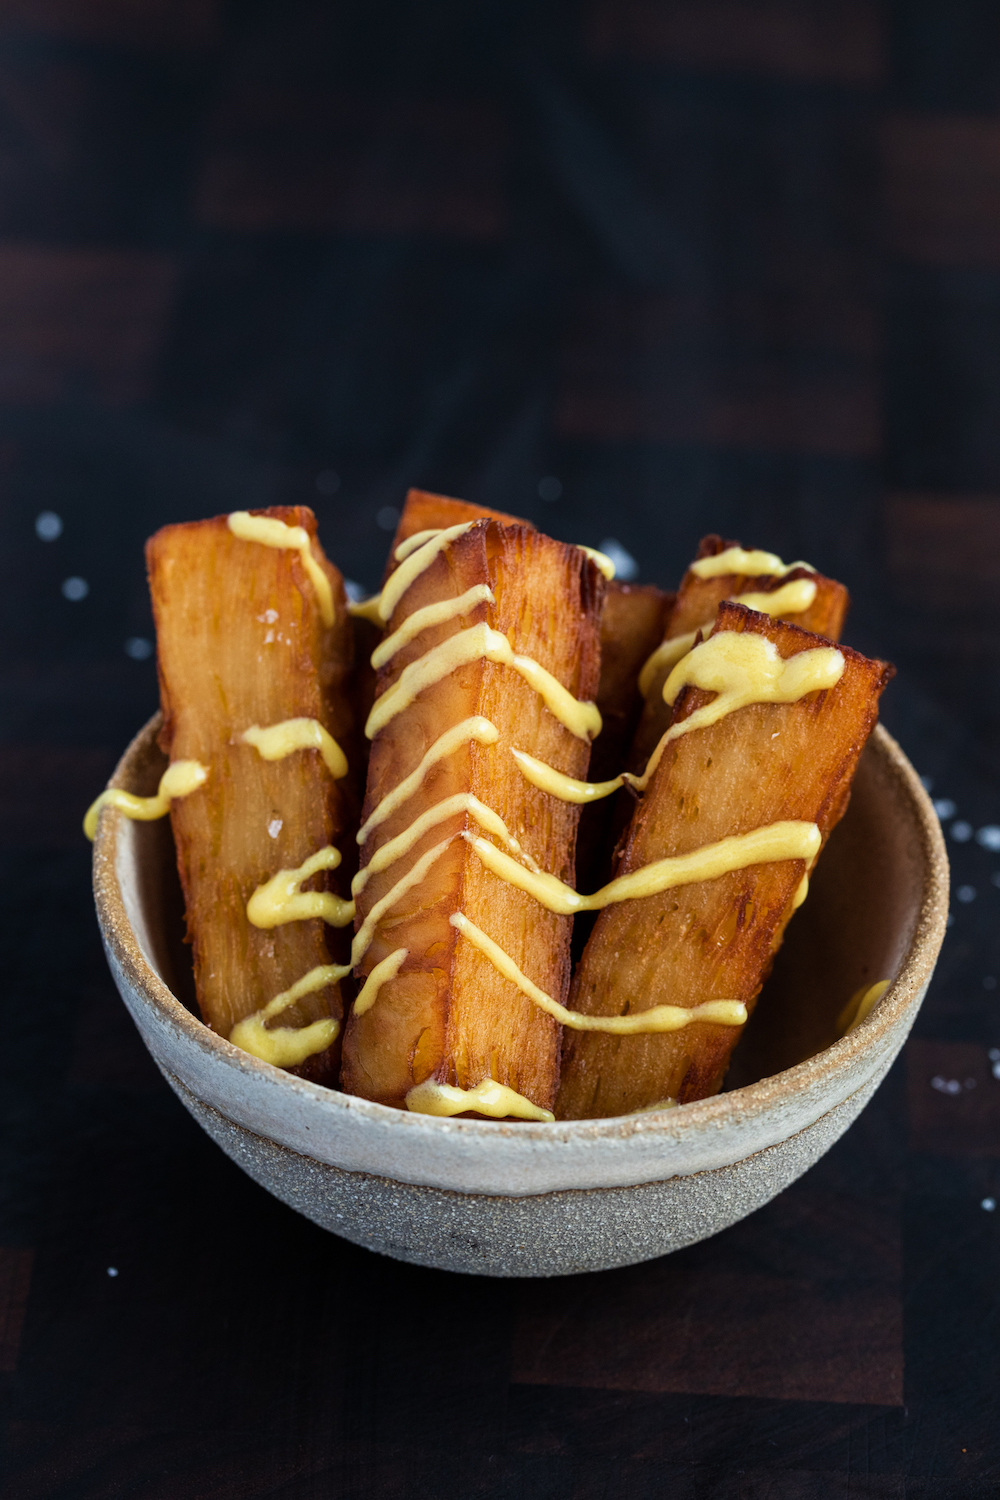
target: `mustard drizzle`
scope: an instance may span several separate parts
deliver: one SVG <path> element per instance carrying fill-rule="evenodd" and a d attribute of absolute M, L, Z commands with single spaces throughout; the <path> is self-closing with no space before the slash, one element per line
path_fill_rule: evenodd
<path fill-rule="evenodd" d="M 353 901 L 346 901 L 328 891 L 302 892 L 301 885 L 317 873 L 337 868 L 341 862 L 340 852 L 332 845 L 319 850 L 297 868 L 280 870 L 253 892 L 246 906 L 247 919 L 257 928 L 268 929 L 296 921 L 318 918 L 335 927 L 344 927 L 353 920 L 355 909 Z"/>
<path fill-rule="evenodd" d="M 738 546 L 733 546 L 716 555 L 693 561 L 689 570 L 702 579 L 729 574 L 747 576 L 783 576 L 796 569 L 803 569 L 813 572 L 817 571 L 809 564 L 802 561 L 787 564 L 777 555 L 760 549 L 746 550 Z"/>
<path fill-rule="evenodd" d="M 647 659 L 639 673 L 638 684 L 641 695 L 647 699 L 656 678 L 662 670 L 670 670 L 693 647 L 699 632 L 710 628 L 712 622 L 708 622 L 697 630 L 664 640 Z"/>
<path fill-rule="evenodd" d="M 83 830 L 89 841 L 94 842 L 100 813 L 105 806 L 113 806 L 131 820 L 150 821 L 161 818 L 169 812 L 171 800 L 186 797 L 203 785 L 209 776 L 209 769 L 194 760 L 180 760 L 169 765 L 161 777 L 155 796 L 142 797 L 117 788 L 108 788 L 97 797 L 88 809 L 83 820 Z"/>
<path fill-rule="evenodd" d="M 494 604 L 495 600 L 492 590 L 484 583 L 472 587 L 456 598 L 432 603 L 413 612 L 394 633 L 386 638 L 372 653 L 371 664 L 373 668 L 379 669 L 392 659 L 402 648 L 423 631 L 468 613 L 483 603 Z"/>
<path fill-rule="evenodd" d="M 541 1009 L 561 1024 L 573 1030 L 621 1035 L 672 1032 L 699 1022 L 736 1026 L 746 1024 L 747 1008 L 742 1003 L 729 1000 L 708 1001 L 691 1008 L 668 1005 L 655 1006 L 645 1011 L 617 1017 L 587 1015 L 567 1009 L 528 979 L 508 954 L 462 913 L 453 913 L 450 923 L 489 959 L 496 969 Z"/>
<path fill-rule="evenodd" d="M 512 753 L 525 777 L 531 784 L 561 800 L 577 804 L 586 804 L 608 797 L 623 784 L 623 775 L 597 784 L 576 779 L 517 749 L 512 749 Z"/>
<path fill-rule="evenodd" d="M 740 548 L 731 548 L 713 557 L 699 560 L 691 565 L 691 571 L 701 578 L 729 575 L 782 577 L 795 569 L 805 569 L 815 574 L 815 569 L 805 562 L 786 564 L 775 554 L 757 550 L 748 552 Z M 818 589 L 816 579 L 796 579 L 770 592 L 756 591 L 733 596 L 732 601 L 773 617 L 806 612 L 814 602 Z M 699 632 L 707 632 L 714 622 L 708 619 L 694 631 L 665 639 L 653 652 L 640 670 L 638 684 L 642 697 L 647 698 L 661 672 L 670 670 L 693 646 Z"/>
<path fill-rule="evenodd" d="M 428 541 L 441 534 L 442 528 L 429 528 L 417 532 L 402 541 L 396 548 L 393 555 L 396 562 L 401 563 L 413 552 L 419 549 Z"/>
<path fill-rule="evenodd" d="M 293 527 L 273 517 L 257 516 L 245 511 L 235 511 L 228 516 L 228 526 L 231 532 L 240 539 L 277 549 L 298 550 L 304 568 L 316 593 L 320 614 L 324 624 L 328 628 L 334 624 L 334 607 L 329 579 L 312 554 L 310 536 L 304 527 Z"/>
<path fill-rule="evenodd" d="M 672 706 L 684 685 L 718 693 L 715 699 L 666 731 L 653 752 L 641 777 L 626 773 L 626 779 L 638 790 L 644 790 L 656 769 L 668 743 L 688 733 L 714 723 L 731 712 L 754 703 L 791 703 L 815 691 L 829 690 L 838 683 L 845 667 L 843 654 L 834 647 L 814 648 L 783 659 L 772 641 L 756 633 L 724 631 L 712 634 L 679 661 L 663 685 L 663 701 Z"/>
<path fill-rule="evenodd" d="M 261 1010 L 239 1022 L 230 1033 L 230 1041 L 269 1062 L 273 1061 L 271 1044 L 264 1039 L 278 1033 L 266 1030 L 264 1023 L 301 998 L 346 977 L 359 965 L 373 940 L 378 920 L 409 890 L 423 880 L 433 864 L 445 851 L 453 840 L 448 838 L 427 852 L 372 909 L 354 937 L 349 962 L 344 965 L 318 965 L 309 971 L 287 991 L 276 997 Z M 288 1030 L 287 1048 L 293 1048 L 291 1038 L 311 1033 L 316 1044 L 292 1062 L 277 1062 L 275 1066 L 291 1066 L 313 1052 L 324 1050 L 339 1032 L 339 1023 L 330 1018 L 297 1031 Z M 387 976 L 384 969 L 372 992 L 369 1005 L 373 1003 L 379 986 Z M 314 1030 L 322 1026 L 334 1027 L 332 1031 Z M 286 1046 L 284 1040 L 276 1046 Z M 258 1041 L 264 1050 L 258 1050 Z"/>
<path fill-rule="evenodd" d="M 822 836 L 816 823 L 788 820 L 766 825 L 745 834 L 730 836 L 683 855 L 665 857 L 612 880 L 592 895 L 582 895 L 552 874 L 529 871 L 487 840 L 465 831 L 462 835 L 490 871 L 534 897 L 546 909 L 563 916 L 598 909 L 624 901 L 659 894 L 674 887 L 713 879 L 753 865 L 797 859 L 811 864 L 819 851 Z"/>
<path fill-rule="evenodd" d="M 268 1029 L 265 1023 L 279 1015 L 298 1000 L 343 976 L 337 966 L 327 965 L 314 968 L 288 990 L 275 997 L 266 1006 L 236 1023 L 229 1033 L 229 1041 L 244 1051 L 276 1066 L 284 1068 L 295 1066 L 330 1046 L 340 1032 L 340 1023 L 332 1017 L 322 1018 L 302 1028 L 281 1027 Z"/>
<path fill-rule="evenodd" d="M 398 835 L 378 848 L 367 865 L 357 872 L 352 882 L 352 894 L 356 897 L 362 892 L 371 877 L 403 857 L 430 829 L 440 823 L 464 813 L 475 819 L 482 828 L 503 841 L 513 854 L 519 855 L 537 870 L 537 865 L 526 855 L 501 818 L 471 793 L 457 793 L 430 807 Z"/>
<path fill-rule="evenodd" d="M 380 988 L 383 984 L 396 977 L 403 962 L 408 955 L 408 949 L 400 948 L 391 953 L 372 968 L 354 1003 L 354 1014 L 359 1015 L 366 1013 L 374 1004 Z"/>
<path fill-rule="evenodd" d="M 496 744 L 500 733 L 493 724 L 483 716 L 471 716 L 444 732 L 429 748 L 415 769 L 379 802 L 357 834 L 357 843 L 363 844 L 372 830 L 378 826 L 419 790 L 428 772 L 443 759 L 467 743 L 474 742 L 484 745 Z"/>
<path fill-rule="evenodd" d="M 794 579 L 775 590 L 767 592 L 747 592 L 734 596 L 734 602 L 774 618 L 781 616 L 803 613 L 811 607 L 818 591 L 818 586 L 814 579 Z"/>
<path fill-rule="evenodd" d="M 709 703 L 666 731 L 654 750 L 642 775 L 626 773 L 603 783 L 579 782 L 517 750 L 512 751 L 528 781 L 564 801 L 585 802 L 609 795 L 626 781 L 641 792 L 646 788 L 669 743 L 686 734 L 711 725 L 728 714 L 753 703 L 791 703 L 813 692 L 830 690 L 840 681 L 845 665 L 843 654 L 835 647 L 813 648 L 783 659 L 772 641 L 754 632 L 717 631 L 680 659 L 663 686 L 663 699 L 672 706 L 684 686 L 693 686 L 718 695 Z"/>
<path fill-rule="evenodd" d="M 256 748 L 261 757 L 268 761 L 278 761 L 299 750 L 312 749 L 319 751 L 327 768 L 334 779 L 340 779 L 348 773 L 348 761 L 341 748 L 325 728 L 314 718 L 300 717 L 283 721 L 267 727 L 253 725 L 240 736 L 241 740 Z"/>
<path fill-rule="evenodd" d="M 598 549 L 580 544 L 573 544 L 589 558 L 608 581 L 615 579 L 616 570 L 615 564 L 609 556 Z"/>
<path fill-rule="evenodd" d="M 413 581 L 431 565 L 436 557 L 455 539 L 480 522 L 471 521 L 447 528 L 431 528 L 416 532 L 398 545 L 394 553 L 394 559 L 400 566 L 391 576 L 381 592 L 362 602 L 349 604 L 349 613 L 377 623 L 387 621 L 401 598 Z M 573 543 L 585 554 L 610 582 L 615 576 L 615 566 L 611 558 L 597 549 Z"/>
<path fill-rule="evenodd" d="M 869 987 L 864 985 L 854 993 L 837 1020 L 837 1028 L 839 1036 L 845 1036 L 855 1029 L 869 1014 L 891 984 L 890 980 L 877 982 Z"/>
<path fill-rule="evenodd" d="M 405 1098 L 406 1107 L 411 1112 L 443 1117 L 450 1117 L 471 1111 L 498 1119 L 513 1117 L 548 1123 L 554 1122 L 554 1115 L 512 1089 L 487 1077 L 472 1089 L 464 1089 L 429 1079 L 409 1090 Z"/>
<path fill-rule="evenodd" d="M 404 668 L 397 681 L 375 701 L 365 727 L 365 735 L 371 740 L 395 717 L 411 705 L 420 694 L 462 666 L 481 659 L 512 667 L 539 693 L 549 711 L 577 738 L 591 740 L 601 731 L 601 716 L 595 704 L 578 700 L 550 673 L 532 658 L 515 654 L 506 636 L 482 623 L 456 633 Z"/>
<path fill-rule="evenodd" d="M 347 606 L 352 614 L 384 623 L 390 619 L 399 601 L 412 584 L 456 538 L 468 532 L 476 522 L 467 522 L 451 527 L 424 533 L 419 532 L 399 545 L 395 552 L 396 561 L 403 559 L 387 581 L 380 594 L 362 603 Z"/>

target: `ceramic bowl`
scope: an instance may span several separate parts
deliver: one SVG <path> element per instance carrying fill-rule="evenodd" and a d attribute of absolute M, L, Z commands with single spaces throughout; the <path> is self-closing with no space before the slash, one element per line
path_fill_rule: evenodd
<path fill-rule="evenodd" d="M 241 1051 L 197 1020 L 169 822 L 139 823 L 106 809 L 94 847 L 94 889 L 103 942 L 117 987 L 159 1069 L 188 1110 L 227 1154 L 268 1191 L 324 1228 L 394 1258 L 450 1270 L 500 1276 L 552 1276 L 625 1265 L 661 1255 L 716 1233 L 764 1204 L 809 1168 L 851 1124 L 878 1087 L 910 1030 L 933 971 L 947 919 L 948 868 L 940 826 L 918 778 L 896 743 L 879 727 L 863 754 L 849 809 L 817 867 L 809 899 L 794 918 L 762 1001 L 736 1053 L 725 1093 L 679 1108 L 611 1119 L 545 1124 L 435 1118 L 393 1109 L 300 1080 Z M 164 765 L 153 719 L 126 750 L 110 784 L 142 794 L 154 792 Z M 891 985 L 864 1021 L 838 1040 L 837 1019 L 853 992 L 885 978 Z"/>

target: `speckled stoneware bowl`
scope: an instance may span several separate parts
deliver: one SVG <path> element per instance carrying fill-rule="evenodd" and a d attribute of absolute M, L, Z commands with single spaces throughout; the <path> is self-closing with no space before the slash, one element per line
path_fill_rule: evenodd
<path fill-rule="evenodd" d="M 904 1042 L 933 972 L 947 918 L 948 870 L 942 835 L 932 807 L 911 766 L 890 736 L 879 728 L 861 760 L 850 807 L 817 868 L 809 899 L 795 917 L 760 1006 L 737 1050 L 725 1093 L 685 1107 L 614 1119 L 546 1124 L 439 1119 L 392 1109 L 302 1081 L 240 1051 L 195 1019 L 190 965 L 181 941 L 181 901 L 168 820 L 140 824 L 105 810 L 94 849 L 94 884 L 99 922 L 115 982 L 153 1058 L 184 1105 L 228 1155 L 270 1192 L 318 1224 L 360 1244 L 402 1260 L 458 1271 L 503 1276 L 553 1276 L 640 1262 L 710 1236 L 760 1207 L 810 1167 L 852 1123 L 876 1089 Z M 154 792 L 165 763 L 156 745 L 156 718 L 141 731 L 123 756 L 111 784 L 142 794 Z M 884 979 L 893 981 L 865 1021 L 839 1041 L 836 1019 L 855 990 Z"/>

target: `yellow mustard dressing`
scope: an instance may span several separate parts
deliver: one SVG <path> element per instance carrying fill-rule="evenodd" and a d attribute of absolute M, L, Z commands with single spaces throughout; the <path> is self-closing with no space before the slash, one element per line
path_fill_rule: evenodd
<path fill-rule="evenodd" d="M 837 1025 L 838 1033 L 843 1036 L 854 1030 L 869 1014 L 890 986 L 891 980 L 884 980 L 869 986 L 863 986 L 855 992 L 838 1018 Z"/>
<path fill-rule="evenodd" d="M 330 1046 L 340 1032 L 339 1022 L 332 1017 L 322 1018 L 302 1028 L 268 1027 L 266 1023 L 282 1013 L 299 999 L 343 978 L 349 970 L 336 965 L 321 965 L 312 970 L 287 991 L 278 995 L 259 1011 L 237 1022 L 230 1032 L 229 1040 L 242 1050 L 277 1067 L 285 1068 L 295 1066 Z"/>
<path fill-rule="evenodd" d="M 619 902 L 654 895 L 677 886 L 715 879 L 725 874 L 758 864 L 800 859 L 810 864 L 820 849 L 821 835 L 816 823 L 800 821 L 781 821 L 742 835 L 733 835 L 683 855 L 664 858 L 614 879 L 592 895 L 582 895 L 550 873 L 530 871 L 487 840 L 467 832 L 462 835 L 489 870 L 536 898 L 545 908 L 557 914 L 570 915 L 580 911 L 598 910 Z"/>
<path fill-rule="evenodd" d="M 402 857 L 432 828 L 444 821 L 462 814 L 467 814 L 489 833 L 501 839 L 514 854 L 520 854 L 526 859 L 517 840 L 512 836 L 501 818 L 471 793 L 457 793 L 428 809 L 397 836 L 379 847 L 368 864 L 359 870 L 352 883 L 352 894 L 356 897 L 362 892 L 371 877 L 388 867 Z"/>
<path fill-rule="evenodd" d="M 787 564 L 776 554 L 757 549 L 749 551 L 735 545 L 718 554 L 695 561 L 691 565 L 691 572 L 701 579 L 705 579 L 729 574 L 748 576 L 782 576 L 796 569 L 806 569 L 811 572 L 817 571 L 809 564 L 801 561 Z"/>
<path fill-rule="evenodd" d="M 339 780 L 348 773 L 348 761 L 341 748 L 325 728 L 314 718 L 298 717 L 266 727 L 252 726 L 241 735 L 242 740 L 257 749 L 262 758 L 268 761 L 278 761 L 299 750 L 312 749 L 319 751 L 332 777 Z"/>
<path fill-rule="evenodd" d="M 275 1027 L 269 1029 L 265 1023 L 269 1006 L 237 1023 L 230 1034 L 229 1040 L 242 1050 L 279 1068 L 289 1068 L 299 1065 L 309 1057 L 327 1049 L 339 1035 L 339 1022 L 332 1018 L 322 1018 L 302 1028 Z"/>
<path fill-rule="evenodd" d="M 370 946 L 378 923 L 384 914 L 394 906 L 408 892 L 423 881 L 433 864 L 444 854 L 454 841 L 454 836 L 443 840 L 426 852 L 372 908 L 354 937 L 351 954 L 351 966 L 356 968 Z"/>
<path fill-rule="evenodd" d="M 276 1017 L 298 1000 L 346 977 L 351 971 L 351 964 L 343 966 L 330 964 L 316 966 L 299 979 L 290 989 L 278 995 L 262 1009 L 236 1023 L 228 1039 L 243 1050 L 279 1067 L 296 1066 L 308 1057 L 326 1049 L 340 1032 L 339 1022 L 332 1018 L 323 1018 L 303 1028 L 267 1028 L 266 1022 Z"/>
<path fill-rule="evenodd" d="M 373 967 L 355 1001 L 353 1009 L 355 1015 L 363 1015 L 374 1005 L 382 985 L 396 977 L 408 954 L 406 947 L 393 952 Z"/>
<path fill-rule="evenodd" d="M 407 644 L 424 631 L 470 612 L 482 604 L 494 604 L 495 599 L 491 589 L 484 583 L 472 587 L 456 598 L 429 604 L 409 615 L 402 625 L 379 645 L 371 655 L 371 666 L 377 670 L 387 663 Z"/>
<path fill-rule="evenodd" d="M 814 648 L 783 659 L 772 642 L 757 633 L 724 631 L 713 634 L 687 654 L 675 666 L 663 686 L 663 700 L 672 706 L 684 685 L 718 693 L 714 700 L 666 731 L 655 748 L 641 777 L 626 773 L 625 777 L 637 790 L 645 790 L 668 744 L 684 735 L 714 723 L 731 712 L 754 703 L 794 703 L 812 692 L 830 690 L 839 682 L 845 666 L 843 654 L 834 647 Z"/>
<path fill-rule="evenodd" d="M 662 672 L 667 672 L 690 651 L 694 644 L 698 634 L 697 630 L 674 637 L 667 638 L 657 647 L 647 660 L 640 671 L 638 681 L 640 692 L 644 698 L 648 698 L 656 681 Z M 708 629 L 709 625 L 699 628 Z"/>
<path fill-rule="evenodd" d="M 269 929 L 295 921 L 319 918 L 331 926 L 344 927 L 354 919 L 354 904 L 326 891 L 303 892 L 300 888 L 305 881 L 320 872 L 338 868 L 342 857 L 334 846 L 327 846 L 314 854 L 298 868 L 281 870 L 253 892 L 246 907 L 248 920 L 259 929 Z"/>
<path fill-rule="evenodd" d="M 580 544 L 573 544 L 589 558 L 608 581 L 612 581 L 616 573 L 615 565 L 611 558 L 597 549 Z"/>
<path fill-rule="evenodd" d="M 228 515 L 229 530 L 240 539 L 277 549 L 298 551 L 304 568 L 314 588 L 323 623 L 330 628 L 334 622 L 334 611 L 331 587 L 328 578 L 312 554 L 309 533 L 302 527 L 293 527 L 275 518 L 252 515 L 245 511 L 238 511 Z"/>
<path fill-rule="evenodd" d="M 444 732 L 429 748 L 415 769 L 379 802 L 357 834 L 357 843 L 363 844 L 370 833 L 416 793 L 433 767 L 467 743 L 474 742 L 484 745 L 494 745 L 499 738 L 499 730 L 483 716 L 471 716 Z"/>
<path fill-rule="evenodd" d="M 450 1117 L 471 1111 L 494 1118 L 518 1118 L 549 1123 L 554 1121 L 554 1115 L 507 1086 L 485 1079 L 473 1089 L 465 1089 L 429 1080 L 409 1090 L 405 1098 L 407 1109 L 412 1112 L 444 1117 Z"/>
<path fill-rule="evenodd" d="M 813 579 L 798 579 L 769 592 L 759 591 L 733 596 L 733 601 L 773 617 L 802 613 L 812 606 L 818 590 L 818 584 Z M 706 620 L 698 629 L 664 640 L 649 657 L 640 671 L 638 682 L 641 695 L 647 699 L 664 672 L 669 672 L 693 646 L 699 632 L 708 633 L 714 620 Z M 778 576 L 794 568 L 805 568 L 810 566 L 800 562 L 778 568 Z M 736 570 L 725 567 L 700 576 L 714 576 Z M 780 564 L 781 560 L 771 554 L 743 554 L 768 558 Z M 702 563 L 714 563 L 729 555 L 720 553 L 719 558 L 703 559 Z M 758 570 L 767 573 L 768 569 Z"/>
<path fill-rule="evenodd" d="M 161 818 L 169 812 L 171 799 L 184 798 L 202 786 L 209 776 L 209 769 L 194 760 L 182 760 L 173 763 L 167 768 L 160 780 L 157 792 L 154 796 L 143 797 L 115 788 L 107 789 L 98 796 L 87 811 L 82 824 L 87 840 L 94 841 L 100 812 L 106 806 L 112 806 L 132 820 L 149 821 Z"/>
<path fill-rule="evenodd" d="M 447 528 L 417 533 L 399 545 L 394 556 L 400 564 L 387 581 L 380 594 L 367 601 L 349 606 L 350 612 L 376 622 L 385 623 L 390 619 L 399 601 L 418 577 L 422 575 L 454 540 L 469 531 L 476 522 L 468 522 Z"/>
<path fill-rule="evenodd" d="M 359 601 L 349 601 L 347 608 L 350 615 L 355 618 L 363 618 L 378 626 L 384 623 L 379 612 L 381 603 L 381 595 L 377 594 L 365 600 Z"/>
<path fill-rule="evenodd" d="M 394 559 L 397 563 L 401 563 L 413 552 L 417 550 L 430 540 L 440 535 L 445 528 L 427 528 L 412 534 L 398 545 L 393 553 Z"/>
<path fill-rule="evenodd" d="M 734 601 L 758 612 L 774 617 L 803 613 L 813 605 L 818 589 L 817 583 L 811 579 L 796 579 L 770 592 L 747 592 L 733 597 Z"/>
<path fill-rule="evenodd" d="M 672 740 L 716 722 L 728 714 L 753 703 L 789 703 L 798 701 L 812 692 L 832 689 L 841 680 L 845 665 L 843 654 L 833 646 L 805 650 L 783 659 L 772 641 L 756 633 L 727 631 L 714 633 L 674 667 L 663 688 L 663 699 L 672 706 L 686 685 L 719 695 L 669 731 Z"/>
<path fill-rule="evenodd" d="M 505 636 L 483 623 L 458 632 L 406 667 L 396 682 L 376 700 L 365 727 L 365 735 L 371 740 L 397 715 L 410 706 L 421 693 L 464 665 L 482 659 L 512 667 L 539 693 L 549 711 L 576 737 L 588 740 L 600 733 L 601 719 L 595 704 L 578 700 L 549 673 L 531 658 L 515 654 Z"/>
<path fill-rule="evenodd" d="M 663 1005 L 653 1007 L 643 1012 L 614 1017 L 587 1015 L 567 1009 L 528 979 L 510 956 L 462 913 L 454 913 L 450 919 L 451 924 L 490 960 L 496 969 L 540 1008 L 561 1024 L 573 1030 L 621 1035 L 672 1032 L 699 1022 L 736 1026 L 743 1025 L 747 1019 L 746 1007 L 742 1003 L 729 1000 L 708 1001 L 691 1008 Z"/>
<path fill-rule="evenodd" d="M 608 797 L 623 784 L 623 775 L 596 784 L 575 779 L 518 749 L 512 749 L 512 753 L 525 777 L 531 784 L 563 801 L 579 804 L 586 804 Z"/>

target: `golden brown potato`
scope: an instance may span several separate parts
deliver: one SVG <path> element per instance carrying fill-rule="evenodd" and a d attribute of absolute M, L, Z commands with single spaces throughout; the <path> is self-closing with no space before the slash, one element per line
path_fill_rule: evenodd
<path fill-rule="evenodd" d="M 645 661 L 664 638 L 669 615 L 676 597 L 652 585 L 636 585 L 613 581 L 608 585 L 601 620 L 601 671 L 597 700 L 603 723 L 602 731 L 593 745 L 589 775 L 593 781 L 610 779 L 621 771 L 644 702 L 638 688 L 638 674 Z"/>
<path fill-rule="evenodd" d="M 479 520 L 496 520 L 503 524 L 531 525 L 516 518 L 462 501 L 410 488 L 386 562 L 385 579 L 396 568 L 395 551 L 400 544 L 419 532 L 444 529 L 456 525 Z M 370 711 L 376 689 L 377 674 L 370 664 L 370 659 L 383 634 L 382 622 L 372 620 L 355 608 L 354 619 L 357 666 L 353 680 L 353 701 L 358 711 L 359 722 L 363 725 Z M 362 772 L 366 774 L 369 749 L 369 742 L 363 736 L 358 757 Z"/>
<path fill-rule="evenodd" d="M 363 818 L 362 866 L 374 871 L 357 896 L 358 929 L 375 914 L 373 940 L 360 964 L 364 976 L 405 948 L 401 969 L 383 982 L 370 1009 L 354 1009 L 345 1036 L 342 1088 L 388 1104 L 404 1105 L 408 1091 L 428 1079 L 470 1090 L 490 1077 L 545 1110 L 553 1103 L 558 1078 L 559 1028 L 449 922 L 461 912 L 497 943 L 548 993 L 563 1000 L 568 990 L 570 921 L 546 911 L 525 893 L 488 871 L 461 832 L 508 844 L 487 819 L 457 805 L 443 821 L 434 821 L 434 810 L 451 798 L 472 796 L 499 818 L 530 859 L 572 881 L 578 807 L 549 798 L 526 781 L 510 751 L 519 748 L 578 778 L 586 775 L 590 740 L 569 732 L 515 667 L 483 659 L 469 631 L 487 626 L 507 639 L 514 652 L 534 659 L 578 699 L 592 700 L 599 676 L 599 620 L 605 581 L 582 552 L 524 527 L 482 522 L 454 540 L 406 590 L 388 622 L 394 633 L 419 610 L 480 590 L 461 615 L 423 629 L 380 668 L 376 714 L 409 668 L 455 639 L 477 653 L 423 690 L 374 734 Z M 424 833 L 386 868 L 378 869 L 380 852 L 426 817 Z M 406 800 L 388 798 L 417 772 L 427 756 L 434 761 Z M 449 752 L 433 759 L 434 746 L 459 725 L 468 725 Z M 393 892 L 411 871 L 418 883 Z"/>
<path fill-rule="evenodd" d="M 308 532 L 311 554 L 329 585 L 333 624 L 325 624 L 316 585 L 297 551 L 240 539 L 222 518 L 163 528 L 147 543 L 147 563 L 156 625 L 163 725 L 159 740 L 172 761 L 194 759 L 210 770 L 205 785 L 171 807 L 199 1005 L 206 1023 L 223 1036 L 318 966 L 345 957 L 349 927 L 341 933 L 316 916 L 263 929 L 249 921 L 246 905 L 254 892 L 280 870 L 297 868 L 318 851 L 333 844 L 345 857 L 340 869 L 305 880 L 304 889 L 347 894 L 353 866 L 357 800 L 350 773 L 335 780 L 318 749 L 300 749 L 283 759 L 268 760 L 242 737 L 246 730 L 298 718 L 317 720 L 345 751 L 356 739 L 345 686 L 351 663 L 352 628 L 340 575 L 321 553 L 311 511 L 299 506 L 252 513 Z M 298 1029 L 327 1016 L 340 1020 L 342 1008 L 339 985 L 328 984 L 286 1009 L 278 1026 Z M 295 1071 L 333 1083 L 339 1043 L 299 1064 Z"/>
<path fill-rule="evenodd" d="M 442 529 L 467 522 L 492 519 L 504 525 L 517 525 L 535 529 L 530 523 L 519 518 L 464 501 L 414 489 L 409 489 L 390 552 L 386 575 L 395 567 L 394 555 L 396 547 L 411 536 L 419 532 L 432 529 Z"/>
<path fill-rule="evenodd" d="M 844 811 L 856 762 L 877 717 L 878 698 L 893 669 L 842 647 L 845 666 L 836 687 L 789 702 L 752 703 L 670 742 L 633 817 L 616 875 L 622 876 L 665 857 L 684 855 L 723 839 L 787 820 L 817 824 L 824 840 Z M 617 1016 L 668 1004 L 690 1009 L 704 1001 L 727 999 L 752 1006 L 779 943 L 806 866 L 801 858 L 756 865 L 605 908 L 598 918 L 573 982 L 571 1006 L 587 1014 Z M 624 1114 L 670 1098 L 684 1104 L 717 1091 L 741 1027 L 697 1022 L 671 1033 L 616 1036 L 566 1030 L 557 1114 L 566 1119 Z M 715 631 L 753 632 L 770 640 L 784 659 L 830 644 L 798 628 L 730 602 L 720 605 Z M 681 723 L 716 696 L 687 686 L 675 704 L 675 723 Z"/>
<path fill-rule="evenodd" d="M 593 782 L 610 780 L 622 772 L 644 703 L 638 688 L 638 673 L 646 660 L 663 638 L 668 614 L 675 597 L 651 585 L 632 585 L 613 581 L 608 584 L 601 620 L 601 671 L 597 700 L 603 727 L 592 748 L 588 779 Z M 580 888 L 590 890 L 610 877 L 612 825 L 617 803 L 613 796 L 583 807 L 579 830 L 577 858 L 577 882 Z"/>
<path fill-rule="evenodd" d="M 688 637 L 711 624 L 722 601 L 749 594 L 775 594 L 800 581 L 815 583 L 815 596 L 803 610 L 800 600 L 789 601 L 799 607 L 774 610 L 775 617 L 787 619 L 803 630 L 839 641 L 849 604 L 848 590 L 840 583 L 800 567 L 778 576 L 730 573 L 702 579 L 690 567 L 683 579 L 667 621 L 664 641 Z M 639 774 L 672 718 L 662 699 L 662 688 L 672 664 L 669 659 L 650 671 L 649 680 L 643 683 L 644 706 L 629 758 L 629 769 Z M 695 561 L 713 557 L 740 545 L 710 534 L 701 541 Z"/>

